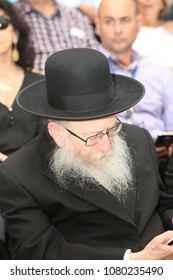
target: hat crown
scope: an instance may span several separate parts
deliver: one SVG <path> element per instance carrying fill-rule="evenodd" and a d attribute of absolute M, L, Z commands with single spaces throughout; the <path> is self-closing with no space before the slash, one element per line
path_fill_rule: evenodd
<path fill-rule="evenodd" d="M 45 67 L 46 82 L 47 92 L 47 97 L 49 105 L 53 107 L 61 110 L 72 111 L 85 111 L 98 109 L 105 106 L 109 104 L 114 100 L 115 94 L 113 94 L 113 85 L 108 62 L 105 56 L 101 53 L 95 50 L 82 48 L 76 48 L 60 51 L 55 53 L 48 58 Z M 110 91 L 110 95 L 105 96 L 106 91 Z M 85 102 L 85 98 L 87 98 L 87 103 Z M 92 99 L 90 103 L 90 98 Z"/>

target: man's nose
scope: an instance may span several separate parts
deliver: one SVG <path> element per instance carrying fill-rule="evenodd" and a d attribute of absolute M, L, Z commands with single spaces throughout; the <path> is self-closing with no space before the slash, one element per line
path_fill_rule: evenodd
<path fill-rule="evenodd" d="M 114 26 L 114 30 L 116 34 L 119 34 L 121 31 L 121 26 L 120 22 L 115 22 Z"/>
<path fill-rule="evenodd" d="M 99 150 L 104 152 L 108 152 L 112 150 L 112 146 L 111 139 L 106 133 L 98 144 L 98 146 Z"/>

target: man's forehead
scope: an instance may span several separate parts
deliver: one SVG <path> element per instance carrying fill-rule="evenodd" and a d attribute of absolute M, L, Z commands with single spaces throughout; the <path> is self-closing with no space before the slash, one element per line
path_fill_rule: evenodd
<path fill-rule="evenodd" d="M 115 17 L 120 17 L 127 16 L 132 13 L 136 10 L 136 5 L 133 0 L 120 0 L 122 1 L 116 0 L 104 0 L 100 6 L 98 12 L 100 15 L 101 16 L 108 16 L 112 15 Z"/>
<path fill-rule="evenodd" d="M 92 131 L 96 131 L 103 130 L 110 127 L 115 124 L 116 120 L 116 116 L 114 115 L 112 116 L 110 116 L 102 118 L 95 119 L 91 120 L 87 120 L 79 121 L 69 122 L 71 123 L 71 127 L 83 130 Z"/>

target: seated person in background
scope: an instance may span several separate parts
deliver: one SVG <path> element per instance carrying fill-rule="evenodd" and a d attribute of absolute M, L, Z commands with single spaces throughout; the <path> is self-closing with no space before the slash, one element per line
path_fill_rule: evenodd
<path fill-rule="evenodd" d="M 171 9 L 171 5 L 170 0 L 157 0 L 148 2 L 148 0 L 136 0 L 137 2 L 139 13 L 141 14 L 142 18 L 142 25 L 145 26 L 152 27 L 156 27 L 163 26 L 165 30 L 169 31 L 173 31 L 173 20 L 166 21 L 162 20 L 163 16 L 167 15 L 170 11 Z"/>
<path fill-rule="evenodd" d="M 66 0 L 59 0 L 58 2 L 64 5 L 71 7 L 75 7 L 79 9 L 85 14 L 87 15 L 93 24 L 95 24 L 95 20 L 97 15 L 97 8 L 99 5 L 101 1 L 102 0 L 70 0 L 72 1 Z"/>
<path fill-rule="evenodd" d="M 63 49 L 71 48 L 80 47 L 92 48 L 97 49 L 99 43 L 95 35 L 93 27 L 90 21 L 87 16 L 83 14 L 77 9 L 73 8 L 69 8 L 61 5 L 55 0 L 36 0 L 19 0 L 14 4 L 18 9 L 24 16 L 26 20 L 31 28 L 32 34 L 32 39 L 36 55 L 34 66 L 34 68 L 44 73 L 44 68 L 45 62 L 48 56 L 54 52 Z"/>
<path fill-rule="evenodd" d="M 30 140 L 37 135 L 40 129 L 40 118 L 29 113 L 21 109 L 16 103 L 15 99 L 19 91 L 30 84 L 43 78 L 44 76 L 33 73 L 31 71 L 34 61 L 34 51 L 29 42 L 29 29 L 27 25 L 15 11 L 13 7 L 8 1 L 0 0 L 0 162 L 7 158 L 8 155 L 15 151 Z"/>
<path fill-rule="evenodd" d="M 107 57 L 110 67 L 111 72 L 128 76 L 136 79 L 143 83 L 146 89 L 146 93 L 143 99 L 138 104 L 127 110 L 119 114 L 118 117 L 124 122 L 134 124 L 147 129 L 152 136 L 154 141 L 156 141 L 158 134 L 163 131 L 173 131 L 173 78 L 167 70 L 153 63 L 141 58 L 137 52 L 133 51 L 132 46 L 141 24 L 141 17 L 137 12 L 137 3 L 133 0 L 103 0 L 100 5 L 98 11 L 98 15 L 96 27 L 102 43 L 100 50 Z M 156 148 L 160 159 L 161 172 L 164 172 L 169 156 L 169 149 L 163 145 Z"/>
<path fill-rule="evenodd" d="M 168 192 L 169 193 L 173 195 L 173 152 L 172 155 L 171 154 L 167 169 L 165 175 L 165 182 Z"/>
<path fill-rule="evenodd" d="M 81 48 L 73 48 L 55 53 L 48 58 L 45 68 L 46 81 L 41 81 L 23 90 L 18 97 L 18 103 L 23 108 L 48 119 L 47 127 L 43 134 L 15 153 L 0 165 L 0 206 L 1 212 L 7 222 L 6 228 L 8 241 L 8 247 L 13 259 L 131 259 L 173 259 L 173 246 L 166 245 L 167 240 L 173 237 L 172 223 L 173 211 L 173 196 L 167 194 L 160 178 L 157 167 L 156 153 L 152 139 L 147 130 L 128 124 L 123 124 L 117 119 L 116 114 L 133 106 L 143 97 L 144 87 L 140 82 L 125 76 L 111 74 L 106 56 L 96 50 Z"/>
<path fill-rule="evenodd" d="M 142 25 L 134 42 L 133 46 L 134 50 L 138 51 L 143 57 L 148 59 L 148 60 L 156 62 L 157 64 L 166 67 L 173 75 L 173 20 L 166 21 L 162 20 L 162 16 L 167 13 L 170 9 L 170 0 L 157 0 L 153 1 L 143 0 L 137 0 L 139 12 L 142 16 Z"/>
<path fill-rule="evenodd" d="M 168 4 L 170 7 L 168 11 L 163 15 L 161 19 L 165 21 L 168 21 L 173 20 L 173 0 L 169 0 Z"/>

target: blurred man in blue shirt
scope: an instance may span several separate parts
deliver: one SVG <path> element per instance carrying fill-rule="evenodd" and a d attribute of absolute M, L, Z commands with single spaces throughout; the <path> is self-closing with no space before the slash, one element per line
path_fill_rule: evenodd
<path fill-rule="evenodd" d="M 155 141 L 160 132 L 167 131 L 173 131 L 173 78 L 166 69 L 157 66 L 153 63 L 143 59 L 137 53 L 132 50 L 132 46 L 142 21 L 141 16 L 138 14 L 136 1 L 130 0 L 103 0 L 98 9 L 98 15 L 96 27 L 102 43 L 100 50 L 108 59 L 110 67 L 112 73 L 120 74 L 134 78 L 142 82 L 146 89 L 145 97 L 135 106 L 118 115 L 123 122 L 134 124 L 147 129 L 150 133 Z M 166 147 L 156 147 L 161 162 L 166 163 L 169 156 L 170 150 Z"/>

